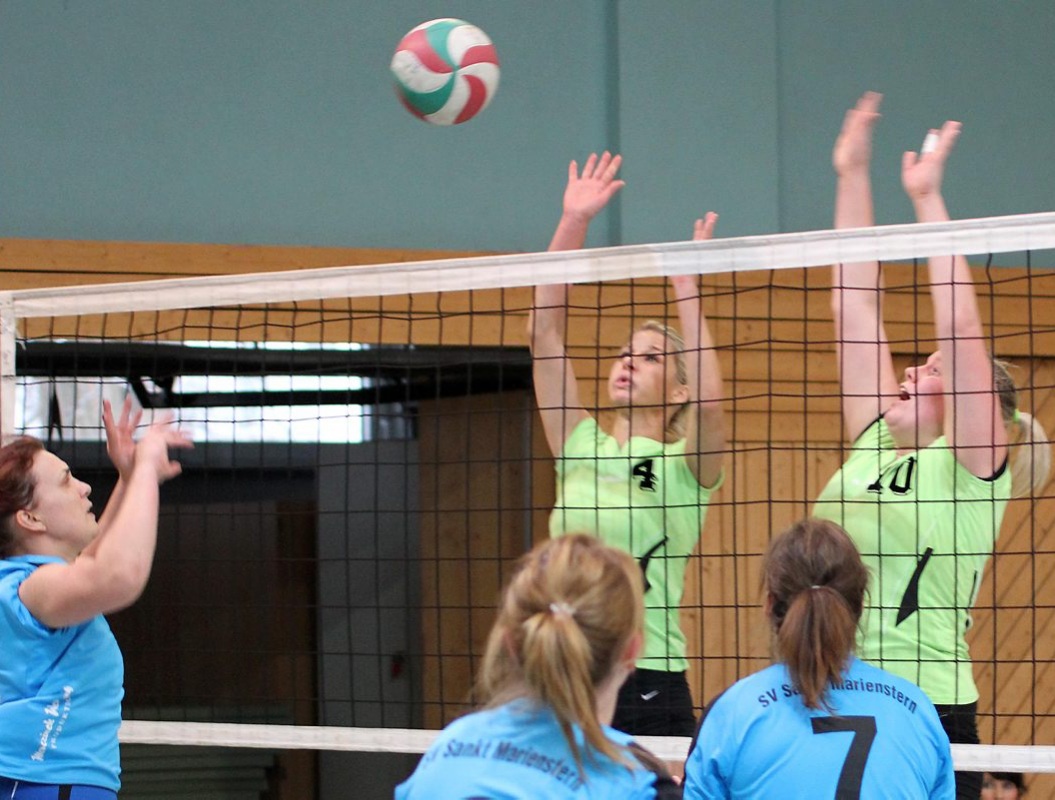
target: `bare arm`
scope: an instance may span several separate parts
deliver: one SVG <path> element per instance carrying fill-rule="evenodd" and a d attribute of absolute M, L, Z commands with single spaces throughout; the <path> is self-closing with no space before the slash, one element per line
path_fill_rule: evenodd
<path fill-rule="evenodd" d="M 536 286 L 534 308 L 528 322 L 528 333 L 532 355 L 535 393 L 548 445 L 554 456 L 560 455 L 568 435 L 588 415 L 583 407 L 573 369 L 565 349 L 568 291 L 567 285 Z M 622 158 L 605 152 L 599 159 L 594 153 L 589 157 L 580 175 L 575 161 L 570 162 L 568 180 L 564 196 L 562 216 L 549 246 L 550 251 L 580 249 L 584 244 L 590 222 L 622 187 L 624 182 L 616 179 Z"/>
<path fill-rule="evenodd" d="M 835 325 L 836 352 L 844 418 L 848 437 L 852 442 L 878 417 L 884 412 L 899 392 L 882 315 L 882 276 L 878 262 L 833 265 L 832 308 Z M 878 110 L 882 95 L 870 91 L 862 96 L 854 109 L 848 110 L 833 152 L 833 165 L 837 174 L 837 182 L 834 223 L 836 228 L 868 227 L 875 224 L 869 169 L 871 157 L 872 133 L 879 116 Z"/>
<path fill-rule="evenodd" d="M 714 344 L 701 304 L 697 275 L 671 277 L 671 283 L 675 294 L 680 326 L 685 345 L 685 358 L 690 396 L 690 405 L 686 428 L 686 459 L 691 472 L 703 487 L 713 487 L 720 477 L 726 441 L 721 371 Z M 695 221 L 694 240 L 706 240 L 712 237 L 717 215 L 711 211 L 702 219 Z"/>
<path fill-rule="evenodd" d="M 992 476 L 1007 457 L 1007 433 L 1001 414 L 999 398 L 994 390 L 992 363 L 987 350 L 973 282 L 966 260 L 961 256 L 930 257 L 928 264 L 936 332 L 941 358 L 941 374 L 944 393 L 944 434 L 961 464 L 978 477 Z M 940 132 L 932 130 L 937 142 L 932 150 L 923 153 L 907 152 L 903 156 L 902 181 L 920 222 L 947 221 L 949 216 L 941 191 L 945 163 L 959 135 L 960 122 L 945 122 Z"/>
<path fill-rule="evenodd" d="M 140 596 L 150 574 L 156 542 L 159 500 L 159 484 L 179 474 L 180 465 L 168 459 L 168 447 L 190 447 L 190 442 L 175 429 L 155 424 L 136 447 L 135 463 L 125 489 L 125 500 L 117 510 L 107 531 L 100 534 L 98 546 L 91 551 L 85 551 L 71 563 L 43 565 L 34 571 L 19 587 L 19 597 L 35 618 L 51 628 L 72 626 L 128 606 Z"/>
<path fill-rule="evenodd" d="M 126 396 L 119 419 L 115 420 L 111 404 L 104 399 L 103 406 L 103 421 L 107 439 L 107 449 L 110 459 L 118 473 L 118 480 L 103 512 L 99 518 L 100 535 L 86 548 L 85 553 L 92 553 L 105 533 L 123 501 L 127 484 L 130 479 L 134 464 L 135 446 L 133 435 L 142 418 L 142 409 L 132 412 L 132 396 Z"/>

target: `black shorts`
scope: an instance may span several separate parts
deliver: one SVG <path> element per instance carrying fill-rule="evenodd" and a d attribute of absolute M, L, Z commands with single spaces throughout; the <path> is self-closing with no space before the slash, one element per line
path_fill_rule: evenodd
<path fill-rule="evenodd" d="M 977 703 L 958 705 L 935 705 L 940 721 L 952 744 L 979 744 L 977 724 Z M 957 800 L 979 800 L 983 778 L 983 772 L 961 772 L 957 771 L 955 775 Z"/>
<path fill-rule="evenodd" d="M 692 698 L 685 672 L 667 672 L 639 669 L 629 677 L 620 690 L 612 727 L 632 735 L 693 737 L 696 727 Z"/>

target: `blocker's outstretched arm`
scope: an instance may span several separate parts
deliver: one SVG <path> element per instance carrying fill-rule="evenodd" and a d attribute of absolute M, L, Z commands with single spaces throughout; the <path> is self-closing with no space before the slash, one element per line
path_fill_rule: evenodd
<path fill-rule="evenodd" d="M 572 431 L 588 415 L 583 407 L 572 365 L 565 348 L 568 295 L 567 285 L 545 285 L 536 287 L 534 306 L 528 322 L 528 332 L 533 361 L 535 393 L 548 445 L 554 456 L 561 455 L 565 441 Z M 548 249 L 552 251 L 580 249 L 584 244 L 590 222 L 625 184 L 616 178 L 622 157 L 605 152 L 600 157 L 591 153 L 580 174 L 575 160 L 569 164 L 568 181 L 564 194 L 562 215 Z"/>

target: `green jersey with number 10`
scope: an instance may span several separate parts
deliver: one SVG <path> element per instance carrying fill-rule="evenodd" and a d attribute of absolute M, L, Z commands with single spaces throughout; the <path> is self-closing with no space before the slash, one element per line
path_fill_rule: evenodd
<path fill-rule="evenodd" d="M 813 515 L 840 523 L 856 543 L 872 576 L 858 644 L 858 656 L 918 684 L 936 704 L 966 704 L 978 700 L 965 635 L 971 624 L 970 610 L 974 603 L 987 561 L 993 550 L 1010 493 L 1010 471 L 1003 467 L 992 479 L 978 478 L 961 465 L 944 437 L 923 448 L 899 455 L 886 423 L 881 418 L 864 431 L 852 447 L 850 457 L 823 490 L 815 506 Z"/>

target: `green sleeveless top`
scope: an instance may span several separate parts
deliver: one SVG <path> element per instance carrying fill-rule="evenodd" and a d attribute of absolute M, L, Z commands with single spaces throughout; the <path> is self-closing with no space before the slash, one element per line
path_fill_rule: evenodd
<path fill-rule="evenodd" d="M 828 482 L 814 508 L 814 516 L 840 523 L 856 543 L 872 575 L 858 643 L 858 656 L 918 684 L 936 704 L 967 704 L 979 699 L 965 637 L 971 623 L 970 609 L 974 604 L 987 560 L 992 553 L 1010 494 L 1010 471 L 1003 467 L 993 480 L 980 479 L 960 464 L 943 436 L 928 446 L 899 456 L 886 422 L 880 418 L 860 435 L 843 467 Z"/>
<path fill-rule="evenodd" d="M 710 497 L 721 481 L 709 489 L 698 485 L 685 460 L 686 440 L 668 444 L 644 437 L 633 437 L 622 447 L 590 417 L 576 425 L 556 463 L 557 482 L 556 503 L 549 522 L 551 537 L 571 533 L 595 534 L 606 543 L 630 553 L 640 563 L 645 579 L 645 642 L 638 668 L 681 673 L 688 668 L 685 637 L 678 619 L 688 559 L 699 539 Z"/>

